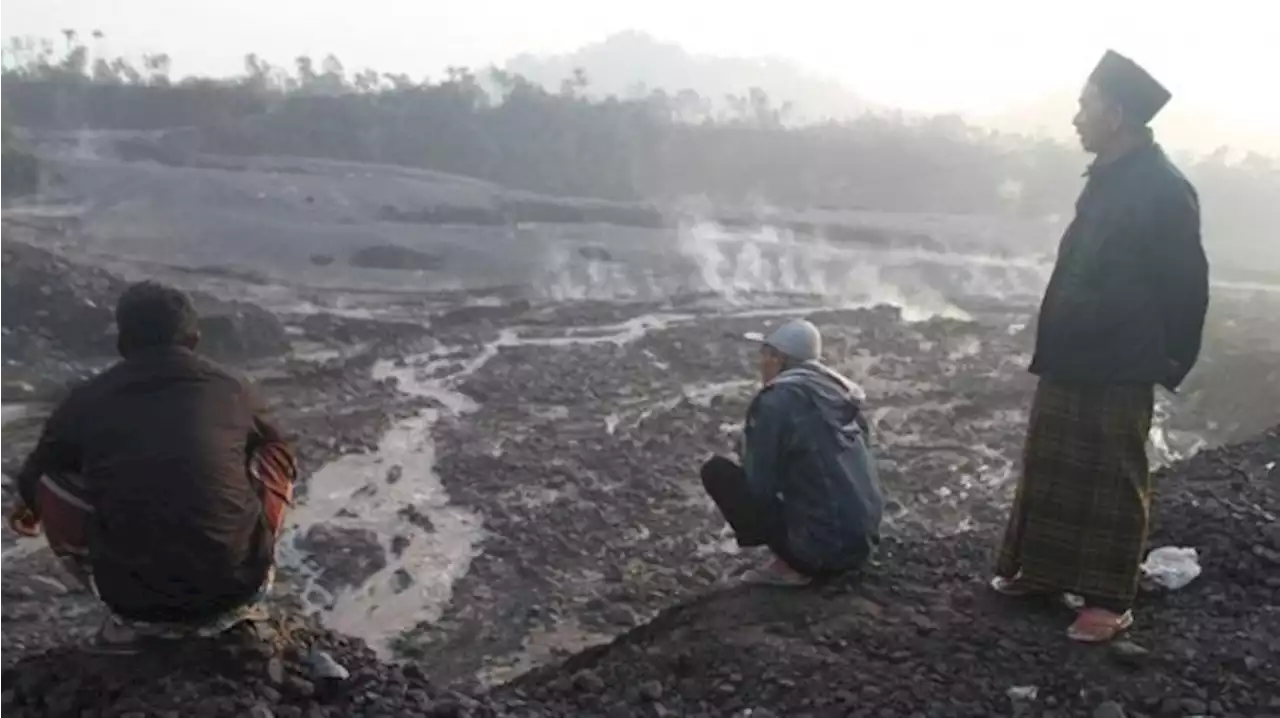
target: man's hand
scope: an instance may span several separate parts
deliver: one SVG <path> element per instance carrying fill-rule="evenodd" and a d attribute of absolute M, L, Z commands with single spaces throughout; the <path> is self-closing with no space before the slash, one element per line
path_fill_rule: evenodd
<path fill-rule="evenodd" d="M 1177 360 L 1168 359 L 1166 369 L 1166 378 L 1161 384 L 1171 392 L 1177 393 L 1177 387 L 1185 377 L 1187 373 L 1181 364 Z"/>
<path fill-rule="evenodd" d="M 29 537 L 37 537 L 40 533 L 40 518 L 20 500 L 13 508 L 8 519 L 9 527 L 20 536 Z"/>

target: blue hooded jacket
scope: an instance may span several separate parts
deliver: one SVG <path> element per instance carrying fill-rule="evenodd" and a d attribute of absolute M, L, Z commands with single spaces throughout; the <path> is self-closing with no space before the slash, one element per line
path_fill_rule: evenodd
<path fill-rule="evenodd" d="M 862 390 L 846 378 L 818 362 L 806 362 L 780 374 L 757 394 L 750 406 L 744 431 L 743 466 L 749 491 L 761 502 L 777 502 L 780 506 L 791 550 L 798 558 L 820 571 L 843 571 L 864 563 L 879 542 L 883 497 L 870 443 L 869 429 L 861 410 Z"/>

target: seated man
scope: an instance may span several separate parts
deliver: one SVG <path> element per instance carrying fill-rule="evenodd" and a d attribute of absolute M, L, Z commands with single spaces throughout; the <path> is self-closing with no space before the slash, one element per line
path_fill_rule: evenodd
<path fill-rule="evenodd" d="M 38 444 L 17 477 L 21 500 L 9 522 L 14 531 L 34 537 L 43 522 L 49 545 L 78 579 L 107 605 L 112 614 L 99 637 L 106 645 L 127 644 L 139 637 L 175 638 L 216 633 L 262 615 L 261 603 L 272 581 L 275 547 L 296 474 L 294 457 L 246 384 L 193 352 L 199 340 L 197 315 L 188 297 L 176 289 L 149 282 L 129 287 L 116 308 L 120 362 L 74 390 L 49 417 Z"/>
<path fill-rule="evenodd" d="M 869 444 L 869 430 L 861 411 L 862 390 L 819 361 L 822 340 L 817 327 L 805 320 L 788 322 L 762 340 L 760 370 L 764 386 L 751 403 L 745 424 L 741 467 L 726 457 L 716 456 L 705 463 L 700 473 L 705 487 L 736 534 L 740 547 L 768 545 L 775 557 L 766 567 L 747 572 L 744 581 L 787 586 L 806 586 L 812 579 L 858 568 L 878 545 L 883 499 Z"/>

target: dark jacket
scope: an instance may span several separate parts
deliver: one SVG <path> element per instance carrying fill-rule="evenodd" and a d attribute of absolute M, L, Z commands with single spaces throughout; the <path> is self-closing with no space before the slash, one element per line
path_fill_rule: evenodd
<path fill-rule="evenodd" d="M 1063 382 L 1085 384 L 1162 384 L 1174 390 L 1188 374 L 1198 357 L 1208 300 L 1208 266 L 1201 243 L 1199 202 L 1195 190 L 1155 143 L 1147 143 L 1109 164 L 1091 168 L 1073 220 L 1060 243 L 1057 261 L 1041 306 L 1035 352 L 1030 370 L 1037 375 Z"/>
<path fill-rule="evenodd" d="M 42 474 L 65 472 L 82 475 L 94 511 L 87 528 L 94 579 L 102 600 L 121 617 L 149 621 L 192 621 L 210 617 L 244 602 L 259 589 L 273 560 L 274 542 L 264 518 L 261 501 L 246 472 L 247 441 L 275 433 L 247 385 L 216 365 L 182 348 L 153 351 L 126 359 L 75 389 L 50 417 L 38 445 L 19 474 L 19 489 L 26 505 L 35 507 L 36 488 Z"/>
<path fill-rule="evenodd" d="M 790 550 L 815 571 L 840 571 L 861 565 L 879 542 L 883 503 L 880 484 L 860 403 L 860 390 L 835 372 L 815 363 L 808 363 L 781 373 L 756 396 L 749 409 L 744 434 L 743 466 L 749 490 L 758 501 L 780 503 Z"/>

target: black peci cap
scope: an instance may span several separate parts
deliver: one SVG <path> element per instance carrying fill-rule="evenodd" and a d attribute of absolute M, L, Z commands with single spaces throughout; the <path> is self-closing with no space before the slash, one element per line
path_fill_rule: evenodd
<path fill-rule="evenodd" d="M 1149 123 L 1171 99 L 1171 93 L 1144 69 L 1132 60 L 1112 50 L 1108 50 L 1089 76 L 1089 82 L 1110 99 L 1121 106 L 1128 117 L 1142 125 Z"/>

